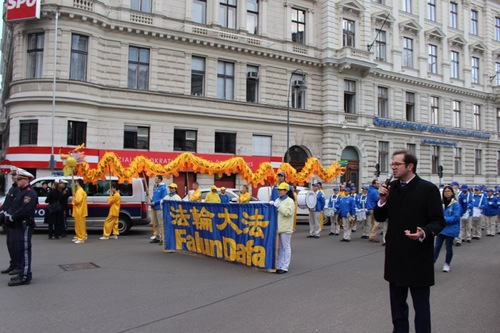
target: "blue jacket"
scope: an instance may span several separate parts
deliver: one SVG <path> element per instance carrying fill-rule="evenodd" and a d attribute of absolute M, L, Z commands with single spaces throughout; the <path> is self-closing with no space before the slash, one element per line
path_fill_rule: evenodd
<path fill-rule="evenodd" d="M 221 198 L 221 203 L 230 203 L 229 200 L 229 196 L 226 194 L 219 194 L 220 200 Z"/>
<path fill-rule="evenodd" d="M 349 213 L 351 216 L 355 216 L 355 198 L 352 196 L 347 196 L 342 198 L 338 201 L 337 202 L 335 206 L 335 207 L 340 216 L 340 217 L 345 218 Z"/>
<path fill-rule="evenodd" d="M 462 213 L 462 211 L 459 203 L 453 199 L 449 205 L 444 209 L 445 227 L 440 234 L 453 237 L 458 237 L 460 230 L 460 220 Z"/>
<path fill-rule="evenodd" d="M 367 209 L 367 203 L 368 195 L 358 194 L 357 194 L 355 198 L 355 202 L 357 210 L 358 209 Z"/>
<path fill-rule="evenodd" d="M 325 206 L 325 198 L 322 192 L 318 190 L 315 194 L 316 194 L 317 200 L 316 206 L 314 210 L 314 211 L 318 212 L 319 211 L 323 211 L 323 210 Z"/>
<path fill-rule="evenodd" d="M 465 194 L 462 190 L 458 196 L 458 202 L 461 208 L 461 215 L 462 215 L 467 211 L 469 211 L 469 216 L 471 215 L 473 194 L 469 192 L 465 192 Z"/>
<path fill-rule="evenodd" d="M 482 194 L 477 194 L 479 195 L 473 195 L 471 206 L 472 207 L 477 207 L 483 211 L 486 207 L 487 203 L 487 199 L 486 195 Z"/>
<path fill-rule="evenodd" d="M 498 211 L 498 199 L 496 196 L 493 196 L 489 197 L 485 197 L 486 201 L 487 202 L 485 207 L 483 213 L 485 216 L 493 216 L 497 215 Z"/>
<path fill-rule="evenodd" d="M 153 191 L 153 195 L 151 201 L 154 205 L 150 207 L 156 210 L 160 210 L 162 209 L 161 204 L 162 199 L 168 194 L 167 188 L 165 184 L 164 183 L 160 183 L 155 187 Z"/>
<path fill-rule="evenodd" d="M 372 185 L 370 185 L 370 187 L 368 191 L 368 197 L 366 205 L 366 208 L 369 210 L 373 210 L 377 204 L 377 203 L 379 200 L 379 198 L 378 189 L 376 188 Z"/>
<path fill-rule="evenodd" d="M 335 204 L 342 198 L 340 195 L 340 194 L 334 194 L 329 197 L 327 205 L 328 208 L 335 208 Z M 337 211 L 336 214 L 338 214 Z"/>

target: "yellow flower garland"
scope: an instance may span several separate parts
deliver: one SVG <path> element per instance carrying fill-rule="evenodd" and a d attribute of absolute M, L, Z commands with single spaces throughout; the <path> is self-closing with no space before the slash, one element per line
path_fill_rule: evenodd
<path fill-rule="evenodd" d="M 334 162 L 325 169 L 321 164 L 317 158 L 309 158 L 302 170 L 298 173 L 289 163 L 283 163 L 275 173 L 269 161 L 260 164 L 256 172 L 253 172 L 242 157 L 236 157 L 220 162 L 211 162 L 187 152 L 180 154 L 176 159 L 165 165 L 157 164 L 143 156 L 136 156 L 128 168 L 124 168 L 115 153 L 107 152 L 98 163 L 96 169 L 91 169 L 88 162 L 79 163 L 76 167 L 76 174 L 84 178 L 85 182 L 96 182 L 100 179 L 104 179 L 110 173 L 118 177 L 120 182 L 130 182 L 132 178 L 139 177 L 144 174 L 150 177 L 154 175 L 162 175 L 169 178 L 171 175 L 178 176 L 179 172 L 188 171 L 205 174 L 222 176 L 224 174 L 228 175 L 238 173 L 249 184 L 256 185 L 260 184 L 263 185 L 268 181 L 273 182 L 277 177 L 277 173 L 284 171 L 287 175 L 287 182 L 298 185 L 302 185 L 310 181 L 310 178 L 315 175 L 324 181 L 332 181 L 337 177 L 345 174 L 345 167 L 336 162 Z"/>

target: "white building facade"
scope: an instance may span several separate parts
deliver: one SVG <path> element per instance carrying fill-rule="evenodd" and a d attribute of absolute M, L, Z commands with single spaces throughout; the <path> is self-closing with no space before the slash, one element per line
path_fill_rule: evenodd
<path fill-rule="evenodd" d="M 41 19 L 6 23 L 2 42 L 3 60 L 3 158 L 40 176 L 50 173 L 50 154 L 55 155 L 57 169 L 62 165 L 58 155 L 85 142 L 89 162 L 96 162 L 105 151 L 113 151 L 122 156 L 125 164 L 136 155 L 144 155 L 165 164 L 181 152 L 191 151 L 215 161 L 241 155 L 254 166 L 268 160 L 278 166 L 285 158 L 289 146 L 290 163 L 300 169 L 307 157 L 318 157 L 325 166 L 336 160 L 349 160 L 348 169 L 343 179 L 360 185 L 373 181 L 377 163 L 382 176 L 388 171 L 391 153 L 399 148 L 413 150 L 419 159 L 418 174 L 436 183 L 440 182 L 437 171 L 443 166 L 443 183 L 456 179 L 459 183 L 500 185 L 500 89 L 500 1 L 383 0 L 373 1 L 304 0 L 286 1 L 258 0 L 110 0 L 49 0 L 43 2 Z M 201 185 L 238 186 L 243 183 L 238 176 L 217 178 L 206 175 L 183 174 L 172 179 L 186 187 L 196 176 Z"/>

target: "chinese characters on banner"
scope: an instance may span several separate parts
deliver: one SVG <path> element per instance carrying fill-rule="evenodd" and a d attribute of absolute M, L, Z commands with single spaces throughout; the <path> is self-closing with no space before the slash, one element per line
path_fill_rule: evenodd
<path fill-rule="evenodd" d="M 257 269 L 270 270 L 275 269 L 277 222 L 277 212 L 274 206 L 266 203 L 252 204 L 223 204 L 176 201 L 165 201 L 163 205 L 164 227 L 165 236 L 164 249 L 168 251 L 187 251 L 246 265 Z"/>

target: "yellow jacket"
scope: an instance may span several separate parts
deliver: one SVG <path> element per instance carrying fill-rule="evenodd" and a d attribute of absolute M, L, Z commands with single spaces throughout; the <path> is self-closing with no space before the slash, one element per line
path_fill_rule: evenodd
<path fill-rule="evenodd" d="M 240 203 L 247 203 L 251 201 L 251 196 L 249 192 L 243 194 L 243 193 L 239 195 L 238 200 L 237 202 Z"/>
<path fill-rule="evenodd" d="M 293 229 L 295 208 L 295 203 L 293 199 L 286 195 L 283 200 L 281 198 L 276 200 L 280 200 L 280 204 L 277 210 L 278 212 L 278 233 L 293 233 Z"/>
<path fill-rule="evenodd" d="M 205 202 L 214 203 L 220 203 L 221 201 L 219 194 L 216 192 L 210 192 L 206 194 Z"/>
<path fill-rule="evenodd" d="M 87 199 L 87 195 L 83 188 L 79 187 L 76 191 L 72 201 L 73 208 L 72 211 L 72 216 L 75 217 L 84 217 L 88 216 Z"/>
<path fill-rule="evenodd" d="M 200 189 L 197 189 L 192 192 L 194 193 L 189 194 L 189 201 L 196 202 L 200 202 L 202 198 L 202 194 Z"/>
<path fill-rule="evenodd" d="M 109 213 L 108 216 L 119 216 L 121 201 L 121 195 L 117 192 L 119 191 L 115 191 L 115 193 L 111 196 L 108 198 L 108 202 L 110 205 Z"/>

